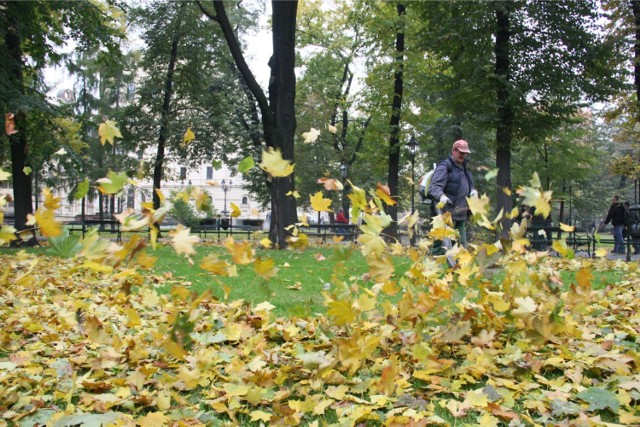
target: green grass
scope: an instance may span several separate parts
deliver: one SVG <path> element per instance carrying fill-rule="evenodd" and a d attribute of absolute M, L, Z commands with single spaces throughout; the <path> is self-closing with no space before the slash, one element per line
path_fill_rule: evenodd
<path fill-rule="evenodd" d="M 176 283 L 188 284 L 193 291 L 200 292 L 210 289 L 216 297 L 223 299 L 225 286 L 230 289 L 228 297 L 230 301 L 241 299 L 257 304 L 266 300 L 276 307 L 275 311 L 277 315 L 325 313 L 326 309 L 323 304 L 322 290 L 330 286 L 334 275 L 340 280 L 346 280 L 352 277 L 362 277 L 369 269 L 364 257 L 358 250 L 347 244 L 338 244 L 333 247 L 324 247 L 308 248 L 304 251 L 256 249 L 256 257 L 273 259 L 279 272 L 268 281 L 256 274 L 251 264 L 237 266 L 238 277 L 223 277 L 215 276 L 199 268 L 200 261 L 207 255 L 214 254 L 230 262 L 230 256 L 225 248 L 218 246 L 198 246 L 196 255 L 192 257 L 194 264 L 190 265 L 184 257 L 176 256 L 172 247 L 160 246 L 154 251 L 150 249 L 149 254 L 159 257 L 152 272 L 167 282 L 159 288 L 159 292 L 168 292 Z M 411 261 L 407 258 L 395 257 L 395 274 L 400 276 L 410 267 Z M 336 258 L 345 259 L 343 268 L 336 272 L 339 262 Z"/>

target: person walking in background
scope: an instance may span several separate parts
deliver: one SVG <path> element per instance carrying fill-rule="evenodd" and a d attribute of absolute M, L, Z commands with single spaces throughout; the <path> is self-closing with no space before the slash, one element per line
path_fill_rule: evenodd
<path fill-rule="evenodd" d="M 614 248 L 612 253 L 623 254 L 625 253 L 623 233 L 625 225 L 625 209 L 622 203 L 619 202 L 619 197 L 615 194 L 612 198 L 611 205 L 605 220 L 605 225 L 611 223 L 613 227 L 614 243 Z"/>
<path fill-rule="evenodd" d="M 466 224 L 470 214 L 467 198 L 477 196 L 472 177 L 467 166 L 468 162 L 467 155 L 471 152 L 468 145 L 467 141 L 460 139 L 453 143 L 451 154 L 444 160 L 438 164 L 431 178 L 428 193 L 433 202 L 444 204 L 443 212 L 451 212 L 454 227 L 459 233 L 459 244 L 465 248 L 467 244 Z M 441 242 L 436 242 L 432 252 L 437 255 L 442 253 Z"/>
<path fill-rule="evenodd" d="M 344 213 L 343 209 L 340 209 L 336 216 L 335 221 L 336 223 L 341 224 L 348 224 L 348 221 Z M 340 227 L 336 229 L 339 234 L 344 234 L 346 230 L 344 228 Z"/>
<path fill-rule="evenodd" d="M 631 245 L 633 249 L 633 254 L 640 254 L 640 242 L 637 236 L 637 230 L 634 228 L 637 227 L 634 220 L 634 224 L 631 224 L 632 218 L 631 220 L 630 203 L 631 202 L 625 201 L 624 204 L 625 213 L 624 218 L 624 229 L 623 238 L 626 240 L 629 234 L 631 238 Z"/>

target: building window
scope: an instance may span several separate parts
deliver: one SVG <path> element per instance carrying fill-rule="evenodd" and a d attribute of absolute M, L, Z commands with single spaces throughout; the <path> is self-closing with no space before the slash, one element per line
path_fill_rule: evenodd
<path fill-rule="evenodd" d="M 247 205 L 248 203 L 248 199 L 245 195 L 244 197 L 243 195 L 241 204 L 243 205 Z"/>
<path fill-rule="evenodd" d="M 180 167 L 180 180 L 184 180 L 186 179 L 186 175 L 187 171 L 186 167 Z"/>
<path fill-rule="evenodd" d="M 208 180 L 212 180 L 213 178 L 213 168 L 212 166 L 208 166 L 206 170 L 206 179 Z"/>

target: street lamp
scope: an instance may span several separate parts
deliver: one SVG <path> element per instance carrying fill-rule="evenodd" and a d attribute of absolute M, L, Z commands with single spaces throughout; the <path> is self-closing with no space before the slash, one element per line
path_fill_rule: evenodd
<path fill-rule="evenodd" d="M 411 214 L 413 215 L 415 212 L 415 158 L 417 151 L 417 145 L 415 135 L 412 135 L 410 139 L 408 148 L 409 150 L 411 162 L 411 180 L 412 184 L 411 191 Z M 415 228 L 411 234 L 410 245 L 414 246 L 415 242 Z"/>
<path fill-rule="evenodd" d="M 226 196 L 227 198 L 227 193 L 232 185 L 232 179 L 231 181 L 230 179 L 228 184 L 226 184 L 225 179 L 222 179 L 221 184 L 221 188 L 224 193 L 224 208 L 222 212 L 222 215 L 226 217 L 227 216 L 229 212 L 227 210 L 227 201 Z"/>
<path fill-rule="evenodd" d="M 349 212 L 348 199 L 346 196 L 348 188 L 347 187 L 348 185 L 346 181 L 348 177 L 349 171 L 349 164 L 345 161 L 343 161 L 340 166 L 340 173 L 343 180 L 342 204 L 344 216 L 349 220 Z"/>

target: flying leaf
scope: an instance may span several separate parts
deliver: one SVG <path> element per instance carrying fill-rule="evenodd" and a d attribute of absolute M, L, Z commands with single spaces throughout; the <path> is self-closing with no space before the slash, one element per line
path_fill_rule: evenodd
<path fill-rule="evenodd" d="M 252 156 L 248 156 L 238 163 L 238 171 L 243 174 L 248 172 L 250 170 L 256 165 Z"/>
<path fill-rule="evenodd" d="M 40 229 L 41 234 L 46 237 L 54 237 L 58 236 L 62 234 L 62 225 L 55 220 L 55 212 L 51 210 L 39 208 L 36 212 L 34 216 L 37 223 Z"/>
<path fill-rule="evenodd" d="M 169 233 L 169 235 L 171 238 L 171 242 L 174 249 L 177 254 L 194 255 L 196 252 L 193 245 L 201 240 L 198 236 L 192 236 L 190 233 L 190 228 L 185 228 L 182 224 L 178 224 L 177 228 Z"/>
<path fill-rule="evenodd" d="M 82 182 L 78 183 L 76 192 L 72 195 L 75 200 L 79 200 L 86 196 L 89 190 L 90 186 L 90 182 L 88 177 L 85 177 L 85 178 Z"/>
<path fill-rule="evenodd" d="M 331 124 L 328 124 L 327 128 L 330 133 L 332 134 L 336 134 L 338 130 L 337 127 Z"/>
<path fill-rule="evenodd" d="M 254 269 L 255 273 L 264 279 L 268 280 L 276 275 L 279 269 L 275 267 L 275 260 L 268 258 L 263 260 L 259 258 L 254 262 Z"/>
<path fill-rule="evenodd" d="M 262 162 L 259 166 L 273 177 L 285 177 L 291 175 L 294 170 L 294 165 L 288 160 L 284 160 L 280 150 L 269 147 L 267 150 L 263 150 L 262 155 Z"/>
<path fill-rule="evenodd" d="M 320 211 L 327 211 L 331 212 L 332 211 L 329 207 L 331 204 L 331 199 L 324 199 L 321 191 L 310 197 L 311 206 L 313 210 Z"/>
<path fill-rule="evenodd" d="M 499 171 L 499 168 L 495 168 L 495 169 L 490 170 L 486 173 L 484 177 L 486 181 L 488 181 L 496 177 Z"/>
<path fill-rule="evenodd" d="M 186 131 L 183 137 L 182 142 L 184 145 L 188 144 L 194 140 L 195 140 L 195 135 L 192 130 L 190 126 Z"/>
<path fill-rule="evenodd" d="M 44 207 L 49 210 L 55 210 L 59 208 L 60 206 L 61 199 L 59 197 L 55 197 L 49 188 L 45 187 L 42 191 L 42 194 L 45 200 L 44 201 Z"/>
<path fill-rule="evenodd" d="M 334 179 L 330 178 L 322 177 L 324 178 L 319 178 L 317 181 L 318 184 L 322 184 L 326 190 L 330 191 L 334 190 L 339 191 L 343 190 L 343 184 L 338 181 Z"/>
<path fill-rule="evenodd" d="M 31 167 L 27 166 L 26 165 L 23 169 L 23 173 L 28 176 L 30 175 L 32 171 Z"/>
<path fill-rule="evenodd" d="M 356 313 L 348 302 L 340 300 L 336 301 L 333 301 L 328 304 L 327 314 L 332 317 L 337 325 L 346 325 L 354 321 L 356 317 Z"/>
<path fill-rule="evenodd" d="M 575 230 L 575 226 L 568 225 L 561 222 L 560 223 L 560 228 L 562 231 L 571 233 L 572 232 Z"/>
<path fill-rule="evenodd" d="M 233 218 L 236 218 L 241 216 L 241 211 L 239 207 L 234 203 L 230 203 L 231 209 L 232 211 L 230 216 Z"/>
<path fill-rule="evenodd" d="M 397 203 L 391 196 L 389 187 L 380 183 L 377 183 L 376 193 L 375 194 L 388 205 L 391 206 L 397 204 Z"/>
<path fill-rule="evenodd" d="M 255 258 L 254 259 L 255 252 L 251 246 L 250 242 L 236 243 L 233 238 L 230 236 L 223 242 L 223 246 L 228 250 L 232 257 L 232 261 L 236 264 L 241 265 L 245 265 L 254 262 Z"/>
<path fill-rule="evenodd" d="M 4 181 L 9 179 L 8 178 L 12 175 L 10 174 L 12 173 L 6 172 L 1 168 L 0 169 L 0 181 Z"/>
<path fill-rule="evenodd" d="M 320 134 L 320 131 L 314 128 L 311 128 L 310 131 L 302 133 L 303 139 L 304 137 L 304 142 L 308 144 L 312 143 L 316 141 Z"/>
<path fill-rule="evenodd" d="M 265 237 L 266 238 L 261 239 L 259 243 L 265 248 L 269 249 L 270 248 L 273 246 L 273 243 L 269 238 Z"/>
<path fill-rule="evenodd" d="M 17 133 L 17 131 L 15 125 L 15 115 L 12 113 L 6 113 L 5 116 L 5 131 L 7 135 L 12 135 L 16 133 Z"/>
<path fill-rule="evenodd" d="M 297 199 L 301 197 L 298 191 L 290 191 L 286 193 L 286 196 L 291 196 Z"/>
<path fill-rule="evenodd" d="M 63 156 L 67 154 L 67 152 L 64 148 L 60 148 L 59 150 L 54 153 L 54 155 L 56 155 Z"/>
<path fill-rule="evenodd" d="M 121 191 L 128 180 L 127 176 L 125 172 L 119 173 L 119 174 L 109 170 L 106 177 L 97 180 L 98 185 L 98 189 L 101 193 L 106 194 L 116 194 Z"/>
<path fill-rule="evenodd" d="M 116 121 L 106 120 L 105 122 L 100 124 L 98 132 L 100 139 L 101 144 L 104 145 L 108 140 L 113 146 L 114 140 L 117 137 L 122 138 L 120 131 L 116 125 Z"/>

